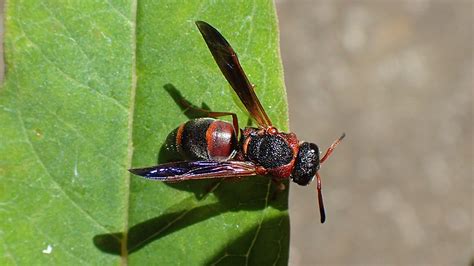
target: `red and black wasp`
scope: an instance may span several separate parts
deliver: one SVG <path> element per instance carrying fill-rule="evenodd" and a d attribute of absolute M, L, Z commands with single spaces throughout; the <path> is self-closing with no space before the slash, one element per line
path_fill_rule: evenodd
<path fill-rule="evenodd" d="M 172 146 L 184 161 L 167 163 L 145 168 L 129 169 L 131 173 L 150 179 L 168 182 L 202 179 L 243 177 L 259 175 L 271 176 L 280 191 L 286 188 L 280 181 L 290 179 L 300 185 L 307 186 L 316 176 L 319 207 L 322 224 L 325 220 L 325 214 L 321 188 L 321 179 L 318 171 L 321 165 L 345 136 L 345 133 L 335 141 L 321 158 L 318 146 L 312 143 L 299 141 L 294 133 L 287 133 L 279 132 L 272 124 L 256 95 L 253 87 L 243 70 L 233 49 L 223 36 L 214 28 L 206 22 L 197 20 L 196 24 L 221 71 L 242 102 L 252 118 L 257 122 L 258 128 L 250 127 L 240 130 L 236 114 L 227 112 L 216 112 L 199 110 L 205 113 L 206 118 L 193 119 L 181 125 L 174 132 Z M 231 115 L 233 124 L 214 118 Z"/>

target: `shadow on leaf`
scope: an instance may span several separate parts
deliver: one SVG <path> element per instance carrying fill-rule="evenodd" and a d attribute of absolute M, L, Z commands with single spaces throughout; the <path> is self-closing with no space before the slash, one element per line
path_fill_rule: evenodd
<path fill-rule="evenodd" d="M 218 198 L 218 202 L 199 206 L 200 201 L 205 201 L 205 196 L 199 199 L 193 198 L 188 198 L 187 202 L 182 202 L 175 205 L 178 210 L 173 211 L 135 225 L 128 230 L 126 247 L 129 254 L 139 250 L 148 244 L 154 241 L 187 227 L 226 212 L 233 212 L 241 210 L 261 210 L 268 206 L 266 199 L 269 195 L 268 191 L 274 191 L 272 187 L 268 188 L 270 180 L 266 177 L 253 177 L 239 182 L 232 182 L 220 181 L 215 185 L 215 189 L 212 193 Z M 97 235 L 93 238 L 94 245 L 104 252 L 118 255 L 122 255 L 122 242 L 124 238 L 124 232 L 117 233 Z M 272 207 L 280 209 L 286 209 L 286 202 L 282 196 L 268 203 Z M 204 186 L 197 181 L 190 181 L 191 184 L 183 184 L 189 191 L 198 190 L 194 193 L 199 195 L 199 190 Z"/>
<path fill-rule="evenodd" d="M 163 215 L 141 222 L 129 228 L 126 237 L 124 232 L 96 235 L 93 239 L 94 244 L 102 251 L 110 254 L 121 255 L 125 250 L 121 246 L 126 246 L 126 250 L 130 254 L 139 250 L 154 241 L 187 227 L 224 213 L 245 210 L 262 210 L 269 206 L 282 210 L 287 210 L 287 202 L 284 195 L 274 197 L 273 192 L 275 190 L 269 177 L 256 176 L 256 177 L 226 180 L 192 180 L 184 182 L 165 183 L 173 188 L 194 193 L 194 196 L 176 204 Z M 189 107 L 195 105 L 190 104 L 172 84 L 166 84 L 164 88 L 190 119 L 203 116 L 195 113 L 195 109 Z M 173 142 L 173 133 L 171 133 L 166 143 L 162 148 L 158 156 L 158 162 L 167 162 L 180 159 L 175 152 L 175 147 L 170 146 Z M 207 203 L 206 199 L 212 193 L 218 202 Z M 265 222 L 260 228 L 264 228 L 271 222 Z M 243 235 L 242 239 L 237 240 L 237 244 L 246 239 Z M 128 239 L 126 245 L 121 245 L 124 239 Z M 202 109 L 209 109 L 204 103 Z M 287 218 L 279 218 L 280 223 Z"/>
<path fill-rule="evenodd" d="M 187 117 L 189 119 L 194 119 L 204 117 L 206 116 L 206 111 L 210 110 L 209 106 L 204 103 L 201 104 L 201 107 L 194 105 L 184 98 L 179 90 L 177 90 L 175 86 L 171 84 L 167 84 L 163 86 L 163 87 L 181 110 Z M 157 159 L 158 163 L 177 161 L 182 160 L 179 153 L 175 143 L 178 127 L 168 135 L 164 145 L 161 148 L 158 154 Z"/>
<path fill-rule="evenodd" d="M 288 216 L 282 216 L 263 221 L 261 224 L 249 230 L 227 245 L 204 264 L 209 265 L 287 265 L 288 261 L 288 252 L 284 251 L 288 249 L 289 241 L 289 234 L 283 233 L 289 231 L 283 228 L 289 227 L 289 221 Z M 280 233 L 276 238 L 275 233 Z M 246 253 L 242 253 L 242 250 L 246 250 Z M 274 248 L 276 246 L 279 248 Z"/>
<path fill-rule="evenodd" d="M 191 225 L 202 221 L 221 213 L 221 207 L 216 203 L 190 209 L 186 209 L 162 215 L 135 225 L 130 228 L 127 235 L 127 251 L 130 254 L 140 249 L 150 243 L 160 238 Z M 94 244 L 101 250 L 104 252 L 117 255 L 121 255 L 122 251 L 122 242 L 124 238 L 124 233 L 120 232 L 119 233 L 96 235 L 93 240 Z"/>

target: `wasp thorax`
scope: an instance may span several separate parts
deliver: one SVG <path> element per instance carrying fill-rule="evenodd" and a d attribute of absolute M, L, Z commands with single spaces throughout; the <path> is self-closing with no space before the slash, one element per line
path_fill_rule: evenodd
<path fill-rule="evenodd" d="M 290 163 L 292 159 L 293 154 L 291 149 L 286 141 L 282 137 L 275 135 L 267 135 L 260 136 L 256 135 L 252 137 L 248 145 L 247 155 L 249 159 L 257 163 L 267 169 L 271 169 L 286 165 Z"/>
<path fill-rule="evenodd" d="M 300 185 L 304 186 L 309 184 L 313 179 L 316 173 L 319 169 L 320 164 L 319 163 L 319 149 L 317 145 L 312 143 L 304 142 L 300 145 L 294 168 L 291 177 L 294 182 Z"/>

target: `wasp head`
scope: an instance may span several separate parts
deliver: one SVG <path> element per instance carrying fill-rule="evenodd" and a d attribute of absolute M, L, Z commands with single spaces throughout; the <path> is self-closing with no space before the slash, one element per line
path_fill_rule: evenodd
<path fill-rule="evenodd" d="M 300 185 L 305 186 L 309 184 L 313 180 L 316 173 L 320 167 L 319 153 L 319 149 L 317 145 L 313 143 L 303 142 L 299 147 L 294 169 L 293 169 L 291 177 L 294 182 Z"/>

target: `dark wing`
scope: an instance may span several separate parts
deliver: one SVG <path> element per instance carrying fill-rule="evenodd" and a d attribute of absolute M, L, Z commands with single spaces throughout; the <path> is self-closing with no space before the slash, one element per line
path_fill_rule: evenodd
<path fill-rule="evenodd" d="M 222 35 L 217 30 L 207 23 L 202 21 L 196 21 L 196 24 L 200 31 L 206 43 L 221 71 L 236 93 L 254 120 L 262 127 L 267 127 L 272 125 L 272 124 L 256 95 L 252 85 L 245 74 L 240 64 L 236 54 L 230 45 Z"/>
<path fill-rule="evenodd" d="M 234 161 L 225 161 L 221 162 L 213 161 L 179 161 L 181 162 L 176 162 L 161 164 L 153 167 L 143 168 L 129 169 L 130 172 L 136 175 L 142 176 L 148 179 L 163 181 L 177 182 L 180 181 L 196 179 L 206 179 L 230 177 L 252 176 L 256 175 L 256 165 L 250 162 Z"/>

